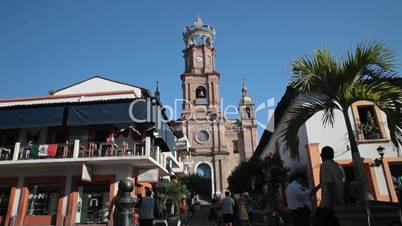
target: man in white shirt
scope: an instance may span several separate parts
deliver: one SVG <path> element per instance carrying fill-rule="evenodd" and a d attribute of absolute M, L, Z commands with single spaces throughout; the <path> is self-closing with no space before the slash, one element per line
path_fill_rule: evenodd
<path fill-rule="evenodd" d="M 311 226 L 311 220 L 310 216 L 311 212 L 311 204 L 310 195 L 312 194 L 312 190 L 305 187 L 307 179 L 303 173 L 298 173 L 292 177 L 292 182 L 288 186 L 286 190 L 286 195 L 288 207 L 290 211 L 290 215 L 294 226 Z"/>

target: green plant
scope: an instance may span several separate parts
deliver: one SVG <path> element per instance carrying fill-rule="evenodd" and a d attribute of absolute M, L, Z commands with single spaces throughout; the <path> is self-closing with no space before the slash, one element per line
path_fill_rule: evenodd
<path fill-rule="evenodd" d="M 256 193 L 258 189 L 260 189 L 263 185 L 263 172 L 261 168 L 261 160 L 256 160 L 252 161 L 246 162 L 241 162 L 232 172 L 228 179 L 228 189 L 233 193 L 240 193 L 247 192 Z"/>
<path fill-rule="evenodd" d="M 280 157 L 279 153 L 276 152 L 267 156 L 263 159 L 254 159 L 247 162 L 243 162 L 238 166 L 234 170 L 228 178 L 229 190 L 233 193 L 239 193 L 248 192 L 254 194 L 261 194 L 264 192 L 262 190 L 264 185 L 268 185 L 269 191 L 276 191 L 280 184 L 286 181 L 288 169 L 284 167 L 283 162 Z"/>
<path fill-rule="evenodd" d="M 176 179 L 173 179 L 171 180 L 165 184 L 164 193 L 163 191 L 160 195 L 161 200 L 160 205 L 160 207 L 164 213 L 165 212 L 171 215 L 177 215 L 178 213 L 178 205 L 180 200 L 188 196 L 188 191 L 180 180 Z M 166 207 L 170 207 L 170 211 L 168 212 L 169 209 Z"/>
<path fill-rule="evenodd" d="M 286 182 L 287 178 L 288 168 L 284 167 L 283 162 L 278 152 L 275 152 L 270 154 L 262 160 L 262 169 L 264 176 L 264 182 L 267 186 L 268 184 L 268 188 L 270 191 L 274 191 L 276 192 L 280 185 L 282 185 Z"/>
<path fill-rule="evenodd" d="M 287 174 L 289 170 L 288 168 L 284 167 L 283 162 L 280 156 L 279 151 L 279 145 L 280 144 L 276 143 L 276 151 L 270 154 L 262 160 L 264 178 L 265 178 L 264 182 L 267 186 L 268 190 L 266 195 L 267 201 L 271 207 L 271 211 L 277 211 L 278 208 L 277 203 L 277 199 L 279 195 L 278 193 L 280 186 L 284 186 L 287 179 Z"/>
<path fill-rule="evenodd" d="M 367 112 L 367 121 L 366 123 L 362 123 L 361 128 L 365 137 L 371 139 L 379 139 L 380 137 L 379 130 L 374 118 L 374 116 L 369 112 Z"/>

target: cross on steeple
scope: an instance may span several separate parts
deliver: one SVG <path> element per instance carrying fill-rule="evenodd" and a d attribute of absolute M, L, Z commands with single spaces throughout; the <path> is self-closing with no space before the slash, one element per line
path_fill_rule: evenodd
<path fill-rule="evenodd" d="M 159 83 L 158 79 L 156 82 L 156 89 L 154 94 L 157 99 L 159 100 L 160 98 Z"/>
<path fill-rule="evenodd" d="M 243 97 L 248 95 L 247 92 L 247 88 L 245 83 L 245 79 L 246 78 L 242 77 L 242 95 Z"/>

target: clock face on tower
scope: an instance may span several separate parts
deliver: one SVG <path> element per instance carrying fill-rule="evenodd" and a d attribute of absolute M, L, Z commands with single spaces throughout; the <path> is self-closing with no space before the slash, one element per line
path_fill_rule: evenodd
<path fill-rule="evenodd" d="M 202 63 L 203 61 L 203 57 L 202 56 L 198 56 L 197 58 L 196 56 L 196 62 L 198 63 Z"/>

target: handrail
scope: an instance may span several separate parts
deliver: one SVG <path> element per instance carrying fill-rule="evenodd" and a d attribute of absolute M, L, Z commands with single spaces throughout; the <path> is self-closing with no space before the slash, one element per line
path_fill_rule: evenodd
<path fill-rule="evenodd" d="M 34 145 L 25 143 L 17 142 L 15 143 L 13 148 L 9 149 L 0 149 L 0 163 L 10 164 L 10 162 L 15 162 L 35 160 L 58 159 L 63 159 L 78 160 L 84 158 L 116 157 L 139 157 L 150 158 L 156 161 L 160 165 L 162 165 L 164 159 L 159 146 L 154 145 L 150 137 L 145 137 L 144 140 L 137 142 L 134 140 L 120 140 L 115 143 L 103 143 L 93 146 L 90 143 L 86 144 L 86 140 L 81 140 L 77 139 L 72 142 L 54 144 L 36 143 Z"/>

